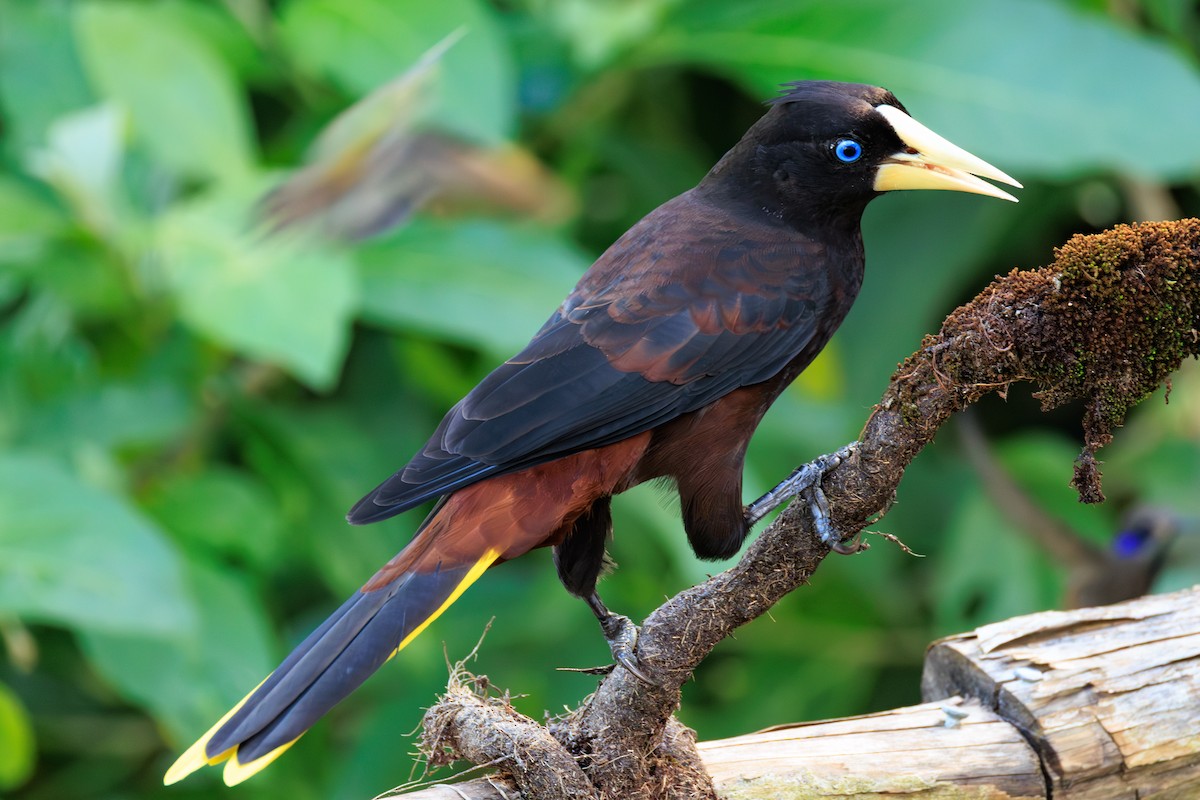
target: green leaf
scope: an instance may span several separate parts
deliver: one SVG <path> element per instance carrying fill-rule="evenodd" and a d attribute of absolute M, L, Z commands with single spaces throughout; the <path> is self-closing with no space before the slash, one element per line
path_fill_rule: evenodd
<path fill-rule="evenodd" d="M 435 4 L 416 0 L 296 0 L 287 6 L 281 22 L 281 36 L 298 66 L 312 74 L 330 78 L 354 96 L 365 95 L 410 67 L 421 55 L 461 26 L 467 34 L 448 51 L 437 68 L 440 75 L 429 115 L 432 121 L 453 131 L 487 142 L 503 140 L 515 124 L 515 75 L 510 53 L 489 10 L 475 0 L 444 0 Z"/>
<path fill-rule="evenodd" d="M 30 286 L 40 293 L 44 301 L 58 304 L 76 325 L 82 326 L 117 320 L 127 322 L 141 310 L 131 289 L 129 277 L 119 256 L 95 239 L 67 236 L 55 241 L 25 272 Z"/>
<path fill-rule="evenodd" d="M 236 176 L 245 172 L 252 160 L 249 113 L 229 69 L 203 40 L 170 15 L 156 13 L 154 5 L 125 2 L 89 2 L 76 7 L 75 28 L 82 56 L 90 77 L 99 92 L 128 110 L 136 138 L 168 167 L 190 177 Z"/>
<path fill-rule="evenodd" d="M 46 130 L 52 122 L 67 113 L 94 102 L 81 66 L 71 31 L 68 4 L 44 2 L 31 3 L 24 0 L 0 0 L 0 95 L 0 112 L 4 112 L 5 134 L 18 152 L 44 139 Z"/>
<path fill-rule="evenodd" d="M 1116 530 L 1113 507 L 1107 504 L 1091 505 L 1079 502 L 1077 491 L 1070 486 L 1074 460 L 1078 457 L 1082 443 L 1063 436 L 1044 432 L 1029 432 L 1007 437 L 998 448 L 998 454 L 1007 470 L 1014 478 L 1023 491 L 1049 515 L 1062 521 L 1083 537 L 1106 547 Z"/>
<path fill-rule="evenodd" d="M 70 454 L 86 444 L 109 450 L 126 447 L 164 446 L 177 441 L 193 420 L 191 406 L 181 387 L 165 381 L 152 379 L 142 383 L 98 382 L 84 381 L 74 390 L 48 401 L 41 402 L 29 410 L 29 418 L 23 422 L 18 441 L 37 447 L 44 452 L 54 450 Z"/>
<path fill-rule="evenodd" d="M 355 591 L 406 543 L 421 519 L 413 514 L 378 526 L 348 526 L 343 518 L 348 507 L 398 466 L 393 453 L 381 454 L 376 432 L 349 414 L 337 413 L 335 408 L 303 411 L 275 406 L 268 409 L 245 409 L 244 413 L 255 429 L 245 458 L 270 480 L 287 517 L 290 550 L 305 553 L 338 594 Z"/>
<path fill-rule="evenodd" d="M 43 405 L 75 390 L 81 383 L 92 379 L 95 373 L 94 353 L 70 327 L 66 309 L 60 304 L 42 296 L 17 307 L 0 328 L 0 439 L 20 440 L 27 435 L 28 418 L 41 413 Z"/>
<path fill-rule="evenodd" d="M 76 217 L 93 230 L 106 231 L 113 227 L 118 194 L 117 190 L 124 156 L 124 116 L 120 109 L 112 105 L 101 105 L 67 114 L 55 121 L 48 129 L 46 145 L 35 150 L 30 157 L 31 168 L 40 177 L 55 188 L 63 199 L 73 208 Z"/>
<path fill-rule="evenodd" d="M 262 41 L 267 35 L 264 29 L 269 20 L 270 9 L 258 0 L 212 3 L 207 0 L 160 0 L 153 10 L 178 27 L 188 30 L 207 45 L 244 84 L 270 75 L 282 66 L 273 59 L 264 57 L 255 39 Z"/>
<path fill-rule="evenodd" d="M 1063 596 L 1063 570 L 1070 565 L 1051 563 L 1049 554 L 1033 532 L 1020 530 L 977 484 L 962 494 L 956 512 L 947 526 L 951 543 L 938 559 L 939 579 L 934 583 L 940 631 L 947 633 L 1047 608 L 1061 607 Z M 1023 493 L 1048 517 L 1057 520 L 1081 537 L 1104 547 L 1114 531 L 1110 509 L 1081 504 L 1069 484 L 1072 463 L 1078 454 L 1078 446 L 1060 436 L 1032 433 L 1009 437 L 997 450 L 997 457 Z"/>
<path fill-rule="evenodd" d="M 1103 452 L 1106 493 L 1115 498 L 1129 498 L 1136 502 L 1171 509 L 1185 519 L 1200 520 L 1200 494 L 1195 490 L 1200 483 L 1200 451 L 1196 425 L 1200 415 L 1200 362 L 1186 360 L 1171 378 L 1170 402 L 1165 402 L 1166 391 L 1161 388 L 1132 410 L 1123 429 Z"/>
<path fill-rule="evenodd" d="M 1189 31 L 1195 33 L 1194 22 L 1195 6 L 1192 0 L 1141 0 L 1142 13 L 1153 23 L 1165 31 L 1178 37 L 1182 43 L 1186 43 L 1186 35 Z M 1101 5 L 1101 11 L 1106 6 Z"/>
<path fill-rule="evenodd" d="M 84 483 L 53 462 L 34 455 L 12 453 L 0 455 L 0 611 L 37 621 L 55 623 L 78 629 L 122 632 L 163 633 L 188 628 L 193 622 L 190 600 L 180 588 L 180 566 L 175 552 L 157 529 L 117 495 Z"/>
<path fill-rule="evenodd" d="M 147 510 L 191 552 L 212 552 L 219 555 L 243 558 L 255 564 L 266 565 L 279 544 L 282 525 L 272 497 L 253 475 L 230 468 L 215 465 L 198 474 L 176 476 L 158 488 L 146 503 Z"/>
<path fill-rule="evenodd" d="M 22 183 L 9 176 L 0 175 L 0 264 L 7 262 L 24 262 L 34 260 L 44 252 L 49 240 L 61 231 L 64 221 L 61 214 Z"/>
<path fill-rule="evenodd" d="M 1038 0 L 917 0 L 900 4 L 885 0 L 857 0 L 851 3 L 748 1 L 731 4 L 715 0 L 683 4 L 672 22 L 648 49 L 649 58 L 688 59 L 736 76 L 765 98 L 775 94 L 780 83 L 812 77 L 884 84 L 925 124 L 1012 174 L 1070 175 L 1113 167 L 1139 175 L 1162 178 L 1187 176 L 1200 167 L 1200 154 L 1194 146 L 1195 113 L 1200 106 L 1200 78 L 1193 65 L 1167 45 L 1119 27 L 1102 17 Z M 1037 45 L 1022 46 L 1035 31 Z"/>
<path fill-rule="evenodd" d="M 28 714 L 16 696 L 4 684 L 0 684 L 0 790 L 18 788 L 32 773 L 36 762 L 35 739 L 31 721 Z"/>
<path fill-rule="evenodd" d="M 160 242 L 171 286 L 186 322 L 205 335 L 251 357 L 278 364 L 314 388 L 328 388 L 335 381 L 348 344 L 350 320 L 357 298 L 354 268 L 345 254 L 310 240 L 264 235 L 249 228 L 256 191 L 252 188 L 241 192 L 212 195 L 173 210 L 161 223 Z"/>
<path fill-rule="evenodd" d="M 932 586 L 936 604 L 936 629 L 939 634 L 958 632 L 1019 615 L 1059 606 L 1062 590 L 1061 579 L 1051 572 L 1045 556 L 1017 529 L 1000 515 L 977 486 L 961 496 L 957 511 L 947 526 L 950 541 L 933 566 L 937 574 Z"/>
<path fill-rule="evenodd" d="M 366 246 L 359 254 L 360 274 L 363 284 L 362 317 L 380 323 L 408 327 L 507 357 L 521 348 L 568 293 L 589 263 L 587 258 L 554 234 L 481 221 L 455 223 L 420 220 L 390 239 Z"/>
<path fill-rule="evenodd" d="M 274 663 L 269 628 L 260 603 L 235 576 L 193 560 L 188 566 L 186 582 L 198 610 L 199 624 L 187 635 L 156 637 L 90 632 L 82 636 L 82 643 L 94 667 L 125 696 L 150 710 L 177 742 L 187 741 L 204 731 L 266 676 Z"/>
<path fill-rule="evenodd" d="M 680 0 L 646 0 L 612 3 L 589 0 L 559 0 L 555 3 L 534 5 L 535 13 L 544 14 L 559 34 L 571 43 L 577 61 L 587 68 L 593 70 L 607 64 L 633 44 L 643 39 L 660 25 L 667 10 L 679 4 Z"/>

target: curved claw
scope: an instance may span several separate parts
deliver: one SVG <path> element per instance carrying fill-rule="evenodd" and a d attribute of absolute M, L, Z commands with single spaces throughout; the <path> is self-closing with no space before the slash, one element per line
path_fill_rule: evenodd
<path fill-rule="evenodd" d="M 645 675 L 640 669 L 635 655 L 631 652 L 618 652 L 614 647 L 613 652 L 614 660 L 641 682 L 646 685 L 651 686 L 657 686 L 658 684 Z"/>
<path fill-rule="evenodd" d="M 844 541 L 839 539 L 832 542 L 827 542 L 831 551 L 843 555 L 853 555 L 868 549 L 867 543 L 863 541 L 861 532 Z"/>
<path fill-rule="evenodd" d="M 650 686 L 659 685 L 643 673 L 637 660 L 635 653 L 638 634 L 638 628 L 628 617 L 608 611 L 596 596 L 595 604 L 604 610 L 604 615 L 599 618 L 614 661 L 643 683 Z"/>
<path fill-rule="evenodd" d="M 861 531 L 844 541 L 830 523 L 828 502 L 818 479 L 811 485 L 805 488 L 801 494 L 807 502 L 815 527 L 822 542 L 826 544 L 832 552 L 844 555 L 852 555 L 868 549 L 868 545 L 862 540 Z"/>

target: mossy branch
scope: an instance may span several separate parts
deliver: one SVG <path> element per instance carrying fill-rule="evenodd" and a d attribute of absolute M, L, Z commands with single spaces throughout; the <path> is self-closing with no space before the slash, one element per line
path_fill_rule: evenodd
<path fill-rule="evenodd" d="M 1003 394 L 1015 382 L 1033 382 L 1045 409 L 1078 399 L 1084 401 L 1084 448 L 1076 464 L 1074 483 L 1085 503 L 1103 500 L 1095 452 L 1108 441 L 1128 410 L 1166 380 L 1185 358 L 1200 355 L 1200 220 L 1120 226 L 1097 235 L 1075 237 L 1057 251 L 1049 267 L 1002 276 L 957 311 L 902 364 L 866 424 L 856 454 L 829 472 L 823 484 L 836 528 L 849 538 L 888 509 L 905 468 L 950 417 L 991 391 Z M 680 687 L 717 643 L 809 579 L 829 549 L 816 537 L 807 509 L 795 503 L 758 537 L 734 567 L 670 599 L 644 621 L 638 646 L 638 662 L 660 685 L 648 686 L 618 669 L 573 714 L 550 725 L 549 732 L 571 764 L 563 785 L 577 786 L 577 767 L 588 778 L 596 798 L 684 798 L 716 796 L 702 772 L 692 738 L 671 717 L 680 700 Z M 443 727 L 426 743 L 444 757 L 465 731 L 490 725 L 494 709 L 483 703 L 478 714 L 454 692 L 428 712 Z M 501 761 L 522 795 L 546 797 L 544 769 L 527 776 L 522 770 L 524 745 L 514 741 L 508 759 L 489 748 L 487 758 Z M 469 798 L 465 785 L 454 791 Z"/>
<path fill-rule="evenodd" d="M 1032 382 L 1045 411 L 1077 399 L 1084 402 L 1084 448 L 1076 464 L 1074 483 L 1084 503 L 1104 500 L 1094 453 L 1111 439 L 1129 409 L 1166 381 L 1185 359 L 1200 354 L 1200 220 L 1122 225 L 1100 234 L 1075 236 L 1055 252 L 1053 264 L 1034 271 L 1015 271 L 994 281 L 975 298 L 949 315 L 937 336 L 927 337 L 921 348 L 901 365 L 863 432 L 864 444 L 878 436 L 895 440 L 890 448 L 879 438 L 880 452 L 892 452 L 907 464 L 948 417 L 993 390 L 1002 394 L 1015 382 Z"/>

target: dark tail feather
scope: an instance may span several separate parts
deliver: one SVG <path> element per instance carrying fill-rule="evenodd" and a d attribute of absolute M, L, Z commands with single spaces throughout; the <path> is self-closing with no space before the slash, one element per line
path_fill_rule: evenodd
<path fill-rule="evenodd" d="M 204 765 L 225 762 L 224 781 L 232 786 L 257 773 L 280 755 L 318 719 L 419 634 L 461 595 L 500 555 L 496 550 L 488 550 L 473 564 L 438 567 L 429 572 L 411 571 L 376 590 L 357 592 L 283 661 L 282 665 L 184 753 L 168 771 L 163 782 L 172 784 Z"/>

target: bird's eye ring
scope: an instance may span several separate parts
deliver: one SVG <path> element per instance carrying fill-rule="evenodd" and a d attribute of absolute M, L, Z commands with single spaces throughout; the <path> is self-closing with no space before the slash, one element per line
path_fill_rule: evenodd
<path fill-rule="evenodd" d="M 852 139 L 839 139 L 834 146 L 834 153 L 839 160 L 844 163 L 853 163 L 861 158 L 863 151 L 862 145 L 858 142 Z"/>

